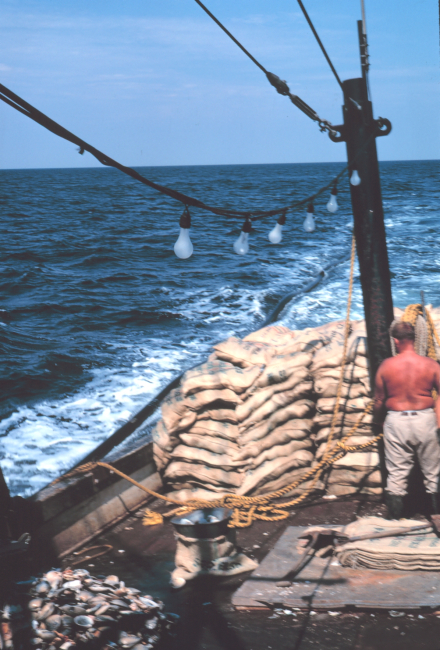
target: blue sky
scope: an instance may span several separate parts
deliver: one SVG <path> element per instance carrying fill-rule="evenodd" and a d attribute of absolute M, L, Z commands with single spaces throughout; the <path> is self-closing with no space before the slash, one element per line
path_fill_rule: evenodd
<path fill-rule="evenodd" d="M 133 166 L 150 165 L 225 164 L 340 161 L 345 159 L 345 145 L 332 143 L 318 127 L 269 85 L 262 73 L 206 15 L 193 0 L 87 0 L 0 0 L 1 14 L 0 82 L 78 135 L 122 163 Z M 392 135 L 378 140 L 379 156 L 384 160 L 440 158 L 439 78 L 439 21 L 437 0 L 365 0 L 371 63 L 371 84 L 375 115 L 389 118 L 393 124 Z M 266 68 L 287 80 L 292 91 L 313 107 L 322 117 L 336 124 L 341 122 L 341 92 L 310 31 L 295 0 L 206 0 L 206 4 Z M 100 166 L 90 155 L 79 156 L 74 146 L 61 140 L 0 101 L 0 168 Z M 360 75 L 356 22 L 361 17 L 360 0 L 305 0 L 305 4 L 342 80 Z"/>

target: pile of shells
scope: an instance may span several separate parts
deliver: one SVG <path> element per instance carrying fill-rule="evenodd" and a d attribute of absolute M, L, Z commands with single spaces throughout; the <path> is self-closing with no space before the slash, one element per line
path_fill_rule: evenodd
<path fill-rule="evenodd" d="M 117 576 L 111 575 L 101 579 L 91 576 L 87 570 L 82 569 L 72 570 L 68 569 L 64 571 L 52 570 L 33 583 L 30 594 L 31 599 L 28 605 L 32 621 L 31 647 L 37 649 L 57 650 L 92 649 L 115 649 L 150 650 L 157 644 L 164 629 L 174 622 L 173 615 L 162 613 L 163 603 L 154 601 L 150 596 L 142 595 L 139 590 L 127 587 Z"/>

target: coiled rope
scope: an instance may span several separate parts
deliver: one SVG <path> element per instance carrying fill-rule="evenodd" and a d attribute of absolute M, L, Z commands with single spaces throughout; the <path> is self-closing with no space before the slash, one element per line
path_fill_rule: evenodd
<path fill-rule="evenodd" d="M 149 509 L 144 510 L 143 525 L 154 525 L 163 523 L 164 518 L 183 515 L 198 509 L 220 507 L 232 509 L 233 513 L 230 523 L 230 527 L 249 527 L 254 520 L 277 521 L 289 517 L 289 509 L 304 501 L 314 490 L 323 473 L 348 452 L 357 452 L 373 445 L 382 437 L 382 433 L 362 445 L 345 445 L 348 438 L 354 435 L 364 418 L 371 410 L 374 401 L 370 402 L 355 424 L 343 438 L 334 442 L 337 419 L 341 397 L 346 363 L 346 355 L 350 330 L 350 314 L 352 297 L 356 248 L 354 234 L 352 240 L 348 297 L 344 331 L 343 358 L 329 437 L 325 454 L 319 463 L 304 474 L 301 478 L 274 492 L 252 497 L 229 494 L 212 500 L 194 499 L 183 502 L 149 489 L 109 464 L 101 461 L 85 464 L 73 470 L 54 482 L 71 478 L 79 474 L 88 472 L 98 466 L 106 468 L 127 480 L 149 495 L 163 502 L 177 506 L 163 515 Z M 302 494 L 288 501 L 278 501 L 310 479 L 311 483 Z"/>

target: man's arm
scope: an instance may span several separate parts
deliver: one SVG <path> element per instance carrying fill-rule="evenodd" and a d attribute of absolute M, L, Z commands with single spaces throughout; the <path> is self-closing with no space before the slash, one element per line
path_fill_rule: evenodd
<path fill-rule="evenodd" d="M 435 363 L 434 374 L 433 388 L 437 391 L 437 397 L 435 403 L 435 411 L 437 419 L 437 433 L 440 438 L 440 366 L 437 362 L 433 362 Z"/>
<path fill-rule="evenodd" d="M 382 363 L 376 374 L 375 383 L 374 395 L 373 418 L 374 424 L 377 426 L 382 426 L 386 415 L 385 401 L 386 399 L 386 391 L 384 379 L 382 369 Z"/>

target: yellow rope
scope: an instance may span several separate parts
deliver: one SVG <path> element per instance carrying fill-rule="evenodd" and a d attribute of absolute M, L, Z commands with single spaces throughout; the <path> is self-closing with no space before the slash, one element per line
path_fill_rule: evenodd
<path fill-rule="evenodd" d="M 426 321 L 428 332 L 428 357 L 437 360 L 437 356 L 435 346 L 435 340 L 440 347 L 440 340 L 431 315 L 425 307 Z M 421 304 L 409 304 L 406 308 L 402 316 L 401 320 L 409 323 L 415 327 L 418 315 L 423 316 L 423 308 Z"/>
<path fill-rule="evenodd" d="M 262 495 L 250 497 L 230 494 L 212 500 L 194 499 L 182 502 L 158 493 L 144 486 L 109 464 L 103 462 L 89 463 L 75 469 L 55 481 L 64 480 L 92 470 L 96 466 L 104 467 L 124 478 L 151 496 L 162 501 L 179 506 L 163 515 L 149 509 L 145 509 L 144 525 L 153 525 L 162 523 L 164 517 L 169 518 L 173 516 L 180 515 L 199 509 L 211 507 L 225 507 L 233 510 L 230 526 L 235 527 L 249 527 L 255 519 L 267 521 L 274 521 L 287 518 L 290 514 L 288 509 L 304 501 L 313 491 L 324 471 L 348 452 L 361 450 L 373 445 L 380 439 L 381 435 L 363 444 L 354 446 L 346 446 L 345 441 L 356 432 L 365 415 L 371 410 L 373 402 L 370 402 L 355 424 L 346 435 L 332 446 L 337 421 L 345 371 L 347 346 L 350 332 L 350 315 L 353 285 L 355 255 L 356 251 L 354 235 L 352 241 L 349 288 L 346 317 L 345 321 L 343 351 L 341 369 L 331 426 L 326 452 L 320 462 L 303 475 L 300 479 L 274 492 Z M 313 479 L 311 485 L 300 495 L 292 500 L 281 503 L 277 501 L 309 479 Z"/>

